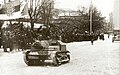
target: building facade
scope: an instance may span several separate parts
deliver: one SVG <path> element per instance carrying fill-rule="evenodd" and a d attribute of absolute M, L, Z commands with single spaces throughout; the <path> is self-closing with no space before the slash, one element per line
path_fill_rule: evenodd
<path fill-rule="evenodd" d="M 110 29 L 110 31 L 113 31 L 113 26 L 114 28 L 113 24 L 114 26 L 113 21 L 113 12 L 109 14 L 109 24 L 108 22 Z"/>
<path fill-rule="evenodd" d="M 120 30 L 120 0 L 114 0 L 114 4 L 113 15 L 113 25 L 114 27 L 113 26 L 114 30 Z"/>

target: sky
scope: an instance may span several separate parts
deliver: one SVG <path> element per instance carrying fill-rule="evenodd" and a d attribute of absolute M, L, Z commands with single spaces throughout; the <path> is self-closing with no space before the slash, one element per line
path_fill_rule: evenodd
<path fill-rule="evenodd" d="M 76 10 L 82 6 L 87 7 L 89 7 L 90 6 L 91 0 L 55 0 L 55 7 L 58 8 L 69 9 Z M 102 15 L 102 16 L 106 17 L 107 20 L 109 20 L 109 15 L 112 11 L 113 13 L 113 1 L 115 0 L 92 0 L 93 5 L 97 7 L 98 11 L 101 11 Z M 1 3 L 5 0 L 0 0 L 0 4 Z"/>
<path fill-rule="evenodd" d="M 91 0 L 57 0 L 55 1 L 56 5 L 54 5 L 58 8 L 69 9 L 76 10 L 82 6 L 87 7 L 89 7 L 90 6 Z M 92 0 L 93 5 L 97 7 L 98 11 L 101 11 L 103 17 L 104 15 L 108 21 L 109 19 L 109 15 L 112 11 L 113 13 L 113 1 L 115 0 Z"/>

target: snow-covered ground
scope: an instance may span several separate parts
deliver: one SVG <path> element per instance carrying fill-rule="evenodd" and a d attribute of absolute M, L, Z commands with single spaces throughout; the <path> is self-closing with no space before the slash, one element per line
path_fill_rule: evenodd
<path fill-rule="evenodd" d="M 0 51 L 0 75 L 120 75 L 120 42 L 114 42 L 113 44 L 111 38 L 107 38 L 107 36 L 106 35 L 105 41 L 99 40 L 94 42 L 94 46 L 93 44 L 92 46 L 90 41 L 82 42 L 78 42 L 68 43 L 67 45 L 67 49 L 70 50 L 71 54 L 71 61 L 68 63 L 60 65 L 62 66 L 56 67 L 50 65 L 50 64 L 42 66 L 28 66 L 24 63 L 23 56 L 22 52 L 4 53 Z"/>

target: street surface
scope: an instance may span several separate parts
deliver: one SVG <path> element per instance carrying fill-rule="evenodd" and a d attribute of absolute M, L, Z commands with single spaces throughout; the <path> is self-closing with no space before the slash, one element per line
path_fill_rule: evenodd
<path fill-rule="evenodd" d="M 104 41 L 101 40 L 95 41 L 93 45 L 92 46 L 90 41 L 82 42 L 77 42 L 69 43 L 67 44 L 67 48 L 71 53 L 71 61 L 69 63 L 63 64 L 58 67 L 55 67 L 49 64 L 49 63 L 46 65 L 32 66 L 28 66 L 24 63 L 23 56 L 22 52 L 17 52 L 5 53 L 1 51 L 0 52 L 0 75 L 120 75 L 120 42 L 116 42 L 112 43 L 112 36 L 109 38 L 108 39 L 106 34 L 106 37 Z"/>

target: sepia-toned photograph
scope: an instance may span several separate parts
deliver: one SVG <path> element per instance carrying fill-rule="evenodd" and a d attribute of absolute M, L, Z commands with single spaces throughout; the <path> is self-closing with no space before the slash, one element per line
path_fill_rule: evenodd
<path fill-rule="evenodd" d="M 120 0 L 0 0 L 0 75 L 120 75 Z"/>

